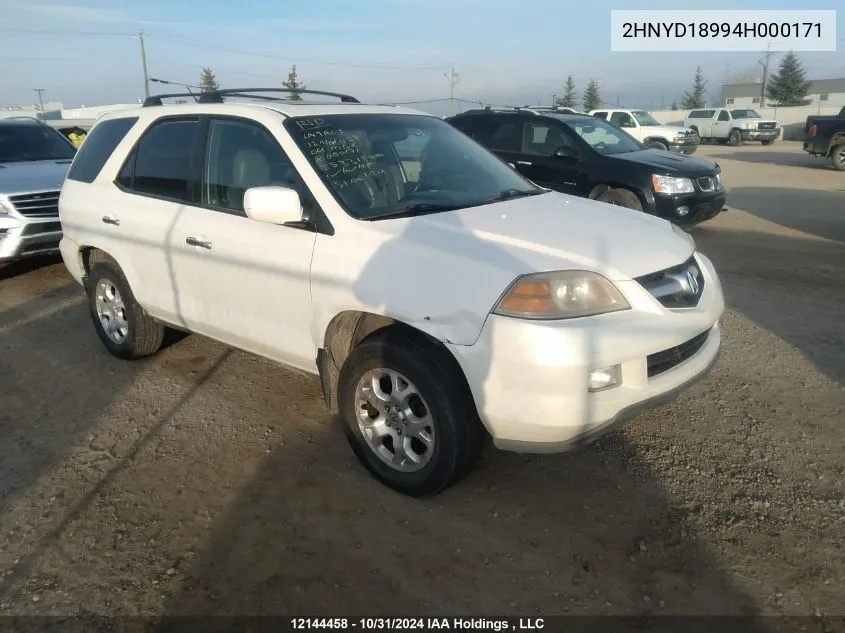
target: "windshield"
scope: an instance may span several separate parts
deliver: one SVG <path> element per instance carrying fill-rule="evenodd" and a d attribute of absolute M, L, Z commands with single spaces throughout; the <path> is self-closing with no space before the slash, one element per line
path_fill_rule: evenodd
<path fill-rule="evenodd" d="M 757 118 L 762 118 L 755 110 L 751 109 L 737 109 L 731 111 L 731 114 L 734 119 Z"/>
<path fill-rule="evenodd" d="M 429 116 L 389 114 L 343 114 L 290 118 L 284 123 L 295 141 L 338 201 L 352 216 L 363 220 L 434 212 L 480 205 L 508 198 L 541 193 L 546 191 L 534 185 L 488 151 L 443 120 Z"/>
<path fill-rule="evenodd" d="M 644 111 L 633 111 L 632 113 L 637 120 L 641 126 L 657 126 L 661 124 L 655 119 L 648 112 Z"/>
<path fill-rule="evenodd" d="M 40 125 L 19 124 L 5 125 L 0 125 L 0 163 L 23 162 L 47 160 L 73 159 L 76 150 L 71 143 L 51 128 Z"/>
<path fill-rule="evenodd" d="M 632 137 L 615 126 L 600 119 L 591 118 L 587 119 L 568 119 L 563 122 L 577 134 L 596 151 L 603 155 L 612 155 L 639 151 L 646 148 Z"/>

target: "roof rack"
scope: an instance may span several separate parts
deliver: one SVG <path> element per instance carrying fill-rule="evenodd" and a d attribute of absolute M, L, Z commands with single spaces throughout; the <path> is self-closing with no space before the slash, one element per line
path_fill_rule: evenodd
<path fill-rule="evenodd" d="M 231 96 L 273 101 L 278 101 L 282 98 L 247 94 L 245 93 L 277 93 L 300 94 L 312 94 L 339 98 L 342 103 L 361 103 L 357 99 L 349 95 L 338 93 L 304 89 L 276 88 L 244 88 L 242 89 L 225 89 L 198 93 L 175 93 L 152 96 L 145 99 L 142 107 L 161 106 L 163 98 L 187 97 L 193 97 L 197 103 L 223 103 L 223 96 Z"/>
<path fill-rule="evenodd" d="M 557 106 L 486 106 L 482 109 L 477 108 L 461 112 L 457 116 L 464 114 L 474 114 L 486 112 L 507 112 L 511 113 L 524 112 L 535 114 L 539 116 L 543 114 L 551 113 L 580 114 L 586 115 L 587 113 L 576 110 L 572 108 Z"/>

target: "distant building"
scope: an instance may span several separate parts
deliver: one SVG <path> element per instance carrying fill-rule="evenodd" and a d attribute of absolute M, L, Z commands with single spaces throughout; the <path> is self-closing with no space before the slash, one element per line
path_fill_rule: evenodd
<path fill-rule="evenodd" d="M 731 106 L 739 108 L 769 107 L 777 105 L 766 97 L 761 105 L 761 92 L 762 84 L 758 83 L 734 84 L 727 84 L 722 86 L 722 103 L 726 106 Z M 845 78 L 837 79 L 812 80 L 807 97 L 808 105 L 825 106 L 834 106 L 838 107 L 845 106 Z"/>

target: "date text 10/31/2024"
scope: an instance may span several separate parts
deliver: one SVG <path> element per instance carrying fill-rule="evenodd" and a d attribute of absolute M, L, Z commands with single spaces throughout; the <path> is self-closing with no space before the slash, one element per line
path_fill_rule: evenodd
<path fill-rule="evenodd" d="M 544 629 L 544 620 L 540 618 L 478 618 L 456 617 L 396 618 L 363 617 L 359 618 L 305 618 L 299 617 L 290 619 L 291 630 L 347 630 L 370 631 L 425 631 L 446 630 L 469 631 L 509 631 L 513 630 L 536 631 Z"/>

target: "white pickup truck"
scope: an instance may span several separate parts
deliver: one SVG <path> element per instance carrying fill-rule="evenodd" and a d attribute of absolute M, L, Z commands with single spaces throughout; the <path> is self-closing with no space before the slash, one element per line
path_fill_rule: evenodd
<path fill-rule="evenodd" d="M 692 130 L 676 126 L 662 125 L 647 112 L 640 110 L 604 109 L 589 111 L 590 115 L 601 118 L 622 129 L 648 147 L 662 149 L 684 154 L 691 154 L 695 152 L 699 142 L 696 133 Z"/>
<path fill-rule="evenodd" d="M 712 108 L 691 110 L 684 121 L 684 125 L 696 131 L 701 140 L 711 139 L 737 147 L 747 140 L 759 141 L 764 145 L 769 145 L 777 139 L 781 131 L 776 121 L 763 119 L 754 109 L 740 109 Z"/>

